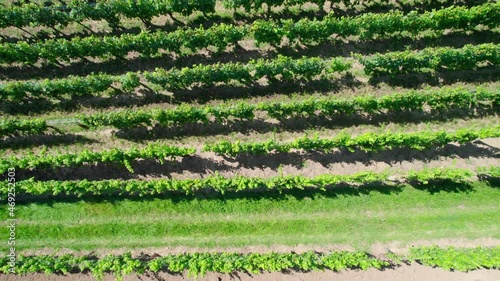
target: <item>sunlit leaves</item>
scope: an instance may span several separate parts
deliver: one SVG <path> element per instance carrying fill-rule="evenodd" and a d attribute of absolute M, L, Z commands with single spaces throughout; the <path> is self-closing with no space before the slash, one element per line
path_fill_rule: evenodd
<path fill-rule="evenodd" d="M 471 128 L 463 129 L 451 133 L 443 131 L 423 131 L 412 133 L 390 132 L 378 134 L 370 132 L 355 136 L 351 136 L 344 131 L 331 138 L 324 138 L 304 136 L 296 139 L 290 142 L 278 142 L 273 139 L 269 139 L 263 142 L 252 142 L 242 143 L 238 141 L 234 142 L 222 141 L 212 144 L 205 144 L 204 151 L 210 151 L 222 155 L 234 157 L 248 154 L 252 155 L 261 154 L 266 154 L 276 152 L 289 152 L 293 150 L 320 151 L 330 151 L 334 149 L 346 149 L 353 152 L 357 149 L 369 152 L 385 150 L 397 148 L 408 148 L 418 150 L 422 150 L 430 148 L 434 146 L 440 147 L 452 142 L 465 143 L 477 139 L 496 137 L 500 137 L 500 126 L 497 125 L 483 129 L 475 130 Z"/>

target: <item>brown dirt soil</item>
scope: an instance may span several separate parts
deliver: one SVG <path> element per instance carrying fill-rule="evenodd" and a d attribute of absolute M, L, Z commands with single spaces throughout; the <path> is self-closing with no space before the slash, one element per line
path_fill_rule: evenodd
<path fill-rule="evenodd" d="M 365 271 L 353 270 L 338 272 L 331 271 L 302 273 L 303 272 L 269 273 L 264 273 L 257 275 L 250 275 L 245 273 L 227 274 L 209 273 L 205 277 L 196 279 L 200 281 L 217 280 L 223 281 L 230 280 L 238 280 L 242 281 L 249 280 L 255 281 L 274 280 L 298 281 L 303 280 L 313 281 L 326 280 L 361 281 L 364 280 L 383 281 L 430 281 L 434 280 L 445 281 L 496 281 L 500 280 L 500 270 L 477 270 L 466 273 L 460 272 L 451 272 L 441 269 L 428 267 L 417 264 L 413 264 L 410 266 L 404 265 L 394 269 L 380 270 L 372 269 Z M 0 275 L 0 280 L 18 281 L 22 280 L 52 281 L 66 280 L 85 281 L 95 280 L 91 275 L 85 274 L 72 274 L 68 276 L 47 275 L 41 274 L 32 274 L 25 276 L 16 276 Z M 138 280 L 162 280 L 166 281 L 189 280 L 194 280 L 194 278 L 190 278 L 185 275 L 171 275 L 167 273 L 160 273 L 156 275 L 128 276 L 124 278 L 125 281 Z M 106 275 L 104 281 L 111 281 L 115 278 L 110 275 Z"/>

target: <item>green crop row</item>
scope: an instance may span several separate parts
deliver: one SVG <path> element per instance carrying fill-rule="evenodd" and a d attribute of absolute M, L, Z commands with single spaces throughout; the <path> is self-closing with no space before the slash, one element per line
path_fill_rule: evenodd
<path fill-rule="evenodd" d="M 449 181 L 457 183 L 469 181 L 474 173 L 466 169 L 450 168 L 436 168 L 408 172 L 402 175 L 386 172 L 381 173 L 369 172 L 363 172 L 347 175 L 339 175 L 327 174 L 310 178 L 303 176 L 280 176 L 269 178 L 260 178 L 237 176 L 230 178 L 226 178 L 218 174 L 201 179 L 191 179 L 181 180 L 173 179 L 139 180 L 113 180 L 91 181 L 86 180 L 70 181 L 36 181 L 32 179 L 15 182 L 16 195 L 32 195 L 36 196 L 43 195 L 75 195 L 79 196 L 86 195 L 108 195 L 112 194 L 137 196 L 164 194 L 168 192 L 179 192 L 187 194 L 193 194 L 201 190 L 211 190 L 223 194 L 227 192 L 236 192 L 256 190 L 301 190 L 311 188 L 324 190 L 329 186 L 345 183 L 357 185 L 386 182 L 390 183 L 394 181 L 394 176 L 398 176 L 397 182 L 405 181 L 426 184 L 432 181 Z M 7 195 L 10 185 L 8 181 L 0 182 L 0 195 Z M 481 175 L 494 173 L 499 167 L 481 168 Z"/>
<path fill-rule="evenodd" d="M 62 99 L 67 96 L 72 97 L 76 97 L 87 96 L 93 94 L 100 94 L 109 89 L 114 82 L 121 82 L 122 88 L 127 89 L 126 86 L 133 84 L 133 89 L 139 85 L 138 76 L 130 74 L 122 77 L 103 74 L 93 74 L 83 77 L 75 76 L 71 76 L 61 79 L 47 79 L 39 81 L 15 81 L 0 84 L 0 97 L 5 100 L 18 101 L 24 100 L 31 96 L 37 98 L 51 98 Z"/>
<path fill-rule="evenodd" d="M 500 167 L 492 167 L 486 168 L 484 167 L 480 167 L 478 170 L 478 177 L 483 178 L 500 178 Z"/>
<path fill-rule="evenodd" d="M 0 120 L 0 137 L 4 136 L 19 135 L 27 135 L 38 134 L 42 133 L 46 131 L 48 127 L 46 121 L 42 119 L 30 119 L 26 120 Z"/>
<path fill-rule="evenodd" d="M 20 274 L 39 272 L 49 273 L 61 273 L 66 274 L 75 269 L 82 271 L 89 270 L 97 280 L 102 280 L 104 273 L 110 272 L 115 275 L 117 280 L 121 280 L 122 276 L 134 273 L 141 274 L 145 272 L 157 272 L 167 270 L 172 273 L 183 273 L 188 270 L 188 275 L 193 277 L 202 276 L 209 272 L 230 273 L 240 271 L 256 274 L 263 271 L 274 272 L 289 269 L 315 270 L 326 269 L 338 271 L 350 268 L 360 268 L 364 270 L 371 268 L 381 268 L 390 264 L 389 262 L 370 257 L 365 252 L 335 252 L 327 254 L 319 254 L 312 252 L 308 252 L 300 254 L 292 253 L 280 253 L 273 252 L 263 254 L 253 253 L 249 254 L 231 253 L 202 253 L 169 255 L 148 260 L 133 258 L 130 253 L 119 255 L 108 255 L 97 259 L 86 256 L 76 256 L 68 254 L 56 257 L 52 256 L 22 256 L 18 257 L 15 273 Z M 0 261 L 0 272 L 8 273 L 8 258 L 3 257 Z"/>
<path fill-rule="evenodd" d="M 223 51 L 229 46 L 236 44 L 246 36 L 252 37 L 259 43 L 267 43 L 278 46 L 286 36 L 290 42 L 308 45 L 326 41 L 333 36 L 344 38 L 358 36 L 362 39 L 381 37 L 400 32 L 409 32 L 414 36 L 423 31 L 430 30 L 441 32 L 447 30 L 472 30 L 479 25 L 495 28 L 500 21 L 500 3 L 487 3 L 482 5 L 469 8 L 463 7 L 452 7 L 420 14 L 415 12 L 405 15 L 400 12 L 391 12 L 383 14 L 365 14 L 360 16 L 338 18 L 332 14 L 320 20 L 302 19 L 298 21 L 284 20 L 280 22 L 259 20 L 250 25 L 242 26 L 223 24 L 215 25 L 209 28 L 179 29 L 173 32 L 143 32 L 137 35 L 129 34 L 102 37 L 92 36 L 83 38 L 63 39 L 52 39 L 30 44 L 25 42 L 11 43 L 4 43 L 0 45 L 0 63 L 14 63 L 33 64 L 41 60 L 53 63 L 86 57 L 95 57 L 104 60 L 116 57 L 123 57 L 132 51 L 138 52 L 147 57 L 154 57 L 162 55 L 161 50 L 181 54 L 183 49 L 188 49 L 196 51 L 212 46 L 219 51 Z"/>
<path fill-rule="evenodd" d="M 329 151 L 342 148 L 354 152 L 356 148 L 365 151 L 378 151 L 396 148 L 407 148 L 421 150 L 429 148 L 433 146 L 443 146 L 452 142 L 465 143 L 478 139 L 494 137 L 500 137 L 500 125 L 477 130 L 469 128 L 458 130 L 452 133 L 441 131 L 437 132 L 431 131 L 423 131 L 411 133 L 384 133 L 378 134 L 371 132 L 365 133 L 354 137 L 343 131 L 332 138 L 319 138 L 318 136 L 310 137 L 306 136 L 298 138 L 291 142 L 285 142 L 281 143 L 272 139 L 262 142 L 254 142 L 242 143 L 239 141 L 232 142 L 228 141 L 222 141 L 212 144 L 205 144 L 203 150 L 213 152 L 220 155 L 224 155 L 233 157 L 241 155 L 255 154 L 266 154 L 276 152 L 290 152 L 291 150 L 320 151 Z"/>
<path fill-rule="evenodd" d="M 117 27 L 120 23 L 120 17 L 133 18 L 137 18 L 148 24 L 153 17 L 166 14 L 177 13 L 185 15 L 189 15 L 196 11 L 201 11 L 205 13 L 211 13 L 215 12 L 215 0 L 141 0 L 113 0 L 99 1 L 94 4 L 80 0 L 72 0 L 66 5 L 43 6 L 35 4 L 28 4 L 20 6 L 0 7 L 0 28 L 12 26 L 21 28 L 27 26 L 47 26 L 51 27 L 60 26 L 65 26 L 73 22 L 81 22 L 85 20 L 105 20 L 113 27 Z"/>
<path fill-rule="evenodd" d="M 256 104 L 248 102 L 242 102 L 234 106 L 206 106 L 202 107 L 196 106 L 182 105 L 173 109 L 155 110 L 121 110 L 104 113 L 99 113 L 76 116 L 80 121 L 91 129 L 106 126 L 111 126 L 121 129 L 155 125 L 166 126 L 175 126 L 190 123 L 202 122 L 207 123 L 211 121 L 221 123 L 233 120 L 254 120 L 257 112 L 264 112 L 267 116 L 281 120 L 289 118 L 305 118 L 317 116 L 325 118 L 334 118 L 338 116 L 389 113 L 424 110 L 437 111 L 454 108 L 475 108 L 479 107 L 490 108 L 496 108 L 500 102 L 500 90 L 489 90 L 479 87 L 472 91 L 459 87 L 428 91 L 412 91 L 408 93 L 398 93 L 380 97 L 362 96 L 351 99 L 339 99 L 330 97 L 324 98 L 310 98 L 297 101 L 281 102 L 269 102 Z M 46 120 L 40 119 L 31 119 L 29 120 L 12 120 L 0 122 L 0 136 L 36 134 L 43 133 L 47 128 Z"/>
<path fill-rule="evenodd" d="M 105 272 L 115 274 L 117 280 L 122 280 L 123 276 L 131 274 L 142 274 L 146 272 L 153 272 L 166 271 L 172 273 L 183 273 L 187 271 L 189 276 L 195 277 L 204 275 L 209 272 L 228 274 L 236 272 L 244 272 L 252 274 L 257 274 L 263 272 L 279 272 L 289 270 L 309 271 L 322 270 L 342 271 L 348 269 L 359 269 L 366 270 L 370 268 L 380 269 L 394 265 L 398 263 L 390 258 L 381 259 L 369 256 L 366 252 L 341 252 L 321 253 L 310 251 L 302 253 L 279 253 L 275 252 L 242 254 L 238 253 L 188 253 L 150 258 L 133 257 L 130 253 L 119 255 L 107 255 L 99 258 L 92 256 L 76 256 L 69 254 L 58 256 L 49 255 L 31 256 L 19 256 L 13 273 L 18 274 L 39 273 L 54 274 L 67 274 L 71 272 L 79 272 L 90 271 L 95 278 L 102 280 Z M 494 269 L 500 268 L 500 247 L 490 248 L 453 248 L 423 247 L 411 249 L 408 257 L 393 257 L 393 259 L 422 263 L 425 265 L 465 271 L 483 268 Z M 9 256 L 0 258 L 0 272 L 7 274 L 10 273 Z"/>
<path fill-rule="evenodd" d="M 266 77 L 271 80 L 276 80 L 279 74 L 282 81 L 293 81 L 301 79 L 312 79 L 318 75 L 346 71 L 351 67 L 350 63 L 341 58 L 335 58 L 330 61 L 326 61 L 316 57 L 310 58 L 293 59 L 289 57 L 279 55 L 274 59 L 265 59 L 251 60 L 248 64 L 234 63 L 230 63 L 210 65 L 196 65 L 190 68 L 163 70 L 165 69 L 157 69 L 153 72 L 145 72 L 144 76 L 147 81 L 160 86 L 165 89 L 185 89 L 197 85 L 208 87 L 213 86 L 218 83 L 222 83 L 226 84 L 235 81 L 243 85 L 251 85 L 261 78 Z"/>
<path fill-rule="evenodd" d="M 498 27 L 500 18 L 500 5 L 489 3 L 469 8 L 463 7 L 451 7 L 427 12 L 420 14 L 415 11 L 405 14 L 396 10 L 382 14 L 367 13 L 359 16 L 338 18 L 333 13 L 319 20 L 302 19 L 298 21 L 288 20 L 281 20 L 280 22 L 260 20 L 255 21 L 250 28 L 253 38 L 259 43 L 268 43 L 272 45 L 279 45 L 285 37 L 293 44 L 309 45 L 329 41 L 332 37 L 346 39 L 352 36 L 358 36 L 361 40 L 387 37 L 394 34 L 406 32 L 414 37 L 424 31 L 430 30 L 440 32 L 447 30 L 472 30 L 479 25 L 491 28 Z"/>
<path fill-rule="evenodd" d="M 489 249 L 480 247 L 476 248 L 448 248 L 446 249 L 434 246 L 434 247 L 412 248 L 409 255 L 404 258 L 409 261 L 416 261 L 424 265 L 429 266 L 442 268 L 446 270 L 454 270 L 466 272 L 467 271 L 481 268 L 492 269 L 496 269 L 500 268 L 500 247 L 492 248 Z"/>
<path fill-rule="evenodd" d="M 263 77 L 273 80 L 280 76 L 282 81 L 293 81 L 299 79 L 312 79 L 319 75 L 325 76 L 332 73 L 345 71 L 350 68 L 350 63 L 342 58 L 335 58 L 328 61 L 313 57 L 296 59 L 279 55 L 277 58 L 252 60 L 246 64 L 240 63 L 230 63 L 210 65 L 197 65 L 180 69 L 174 68 L 167 70 L 158 68 L 154 71 L 141 73 L 145 80 L 161 88 L 169 90 L 178 89 L 186 89 L 196 85 L 207 87 L 220 83 L 230 83 L 235 82 L 245 85 L 251 85 Z M 18 101 L 31 97 L 62 98 L 68 96 L 102 95 L 106 91 L 120 84 L 120 91 L 131 93 L 141 85 L 139 74 L 131 72 L 120 76 L 114 76 L 103 74 L 95 74 L 84 77 L 72 77 L 39 81 L 17 81 L 0 84 L 0 98 L 7 100 Z"/>
<path fill-rule="evenodd" d="M 78 116 L 79 120 L 84 124 L 92 128 L 107 126 L 111 126 L 122 129 L 144 126 L 158 125 L 165 126 L 174 126 L 189 123 L 201 122 L 206 123 L 212 120 L 219 123 L 231 120 L 253 120 L 257 111 L 264 111 L 269 117 L 278 119 L 295 118 L 304 118 L 316 116 L 327 117 L 341 116 L 359 114 L 375 114 L 384 111 L 390 113 L 405 111 L 417 111 L 426 108 L 435 111 L 452 108 L 487 107 L 497 107 L 500 102 L 500 90 L 489 90 L 477 88 L 473 91 L 461 88 L 450 88 L 427 92 L 417 91 L 401 94 L 393 94 L 381 97 L 363 96 L 351 99 L 321 98 L 309 98 L 304 100 L 287 102 L 269 102 L 257 104 L 246 102 L 242 102 L 235 106 L 211 106 L 199 107 L 182 105 L 173 109 L 144 111 L 140 110 L 124 110 Z"/>
<path fill-rule="evenodd" d="M 183 49 L 188 49 L 196 51 L 212 46 L 221 52 L 228 46 L 234 45 L 248 34 L 247 28 L 223 23 L 207 28 L 201 27 L 192 29 L 188 28 L 178 29 L 172 32 L 166 32 L 162 31 L 152 32 L 143 31 L 138 34 L 123 34 L 119 36 L 90 36 L 82 38 L 78 37 L 70 39 L 50 39 L 29 44 L 23 41 L 15 43 L 4 43 L 0 45 L 0 63 L 7 63 L 17 62 L 32 65 L 41 59 L 53 63 L 60 61 L 68 62 L 72 59 L 87 57 L 95 57 L 104 60 L 125 56 L 132 51 L 140 52 L 143 57 L 156 57 L 161 56 L 160 49 L 181 54 Z"/>
<path fill-rule="evenodd" d="M 0 159 L 0 173 L 4 173 L 10 168 L 24 169 L 35 168 L 68 167 L 80 166 L 84 164 L 101 163 L 123 163 L 128 170 L 133 172 L 130 161 L 140 159 L 155 159 L 163 163 L 163 159 L 170 158 L 174 158 L 178 156 L 186 156 L 195 153 L 195 149 L 191 148 L 184 148 L 158 144 L 152 144 L 142 149 L 134 148 L 124 151 L 114 148 L 114 149 L 97 152 L 87 150 L 77 153 L 73 153 L 50 155 L 46 155 L 42 154 L 38 155 L 31 154 L 20 157 L 13 156 Z"/>
<path fill-rule="evenodd" d="M 213 144 L 205 144 L 203 151 L 210 151 L 222 155 L 235 156 L 247 154 L 265 154 L 275 152 L 288 152 L 294 149 L 300 149 L 308 151 L 315 150 L 329 151 L 338 148 L 345 148 L 352 152 L 356 148 L 368 151 L 377 151 L 404 147 L 412 149 L 422 150 L 434 146 L 443 146 L 452 142 L 464 143 L 483 138 L 500 137 L 500 125 L 476 130 L 470 128 L 458 130 L 452 133 L 444 132 L 423 131 L 412 133 L 387 133 L 377 134 L 370 132 L 355 137 L 343 132 L 332 138 L 324 139 L 317 137 L 310 138 L 305 136 L 288 143 L 278 143 L 273 138 L 264 142 L 246 143 L 223 141 Z M 159 144 L 151 144 L 143 150 L 133 149 L 126 151 L 115 149 L 99 152 L 85 151 L 74 154 L 40 155 L 30 155 L 22 157 L 12 156 L 8 158 L 0 158 L 0 173 L 4 173 L 10 168 L 21 168 L 19 169 L 77 166 L 87 163 L 94 163 L 98 162 L 105 163 L 113 162 L 118 163 L 124 163 L 128 170 L 133 172 L 130 161 L 138 158 L 163 160 L 168 157 L 185 156 L 195 153 L 196 149 L 167 146 Z"/>
<path fill-rule="evenodd" d="M 120 23 L 121 17 L 130 18 L 137 18 L 149 25 L 153 17 L 163 15 L 168 15 L 172 16 L 172 12 L 188 16 L 198 11 L 205 13 L 215 13 L 216 0 L 136 0 L 110 0 L 98 1 L 94 4 L 80 0 L 72 0 L 67 2 L 67 5 L 61 5 L 43 6 L 35 4 L 27 4 L 20 6 L 0 6 L 0 28 L 5 28 L 11 26 L 21 28 L 28 26 L 47 26 L 51 27 L 60 26 L 65 26 L 73 22 L 81 22 L 85 20 L 105 20 L 113 27 L 117 27 Z M 318 5 L 320 9 L 323 9 L 326 0 L 222 0 L 221 3 L 225 8 L 234 10 L 242 8 L 249 12 L 254 12 L 262 9 L 264 3 L 269 9 L 272 7 L 283 6 L 287 7 L 309 3 Z M 356 4 L 359 1 L 347 0 L 332 0 L 332 4 L 338 4 L 342 3 L 349 7 Z M 415 6 L 421 2 L 428 3 L 424 0 L 414 1 Z"/>
<path fill-rule="evenodd" d="M 196 85 L 206 87 L 212 86 L 218 83 L 237 83 L 245 85 L 251 85 L 263 77 L 273 80 L 292 81 L 299 79 L 311 79 L 320 75 L 325 78 L 328 73 L 347 71 L 351 67 L 350 63 L 342 58 L 334 58 L 328 61 L 315 57 L 295 59 L 279 55 L 277 58 L 268 60 L 264 59 L 253 60 L 245 64 L 239 63 L 230 63 L 210 65 L 197 65 L 180 69 L 174 68 L 169 70 L 157 69 L 152 72 L 143 72 L 142 75 L 146 81 L 168 90 L 181 89 L 186 89 Z M 489 43 L 490 44 L 470 45 L 458 49 L 448 48 L 429 48 L 416 52 L 407 51 L 382 54 L 360 58 L 360 62 L 365 66 L 365 72 L 369 75 L 378 75 L 385 73 L 392 75 L 413 72 L 419 72 L 426 69 L 439 70 L 443 69 L 454 70 L 474 69 L 484 64 L 496 66 L 500 65 L 500 45 Z M 103 95 L 104 91 L 119 87 L 122 92 L 133 93 L 141 84 L 139 73 L 131 72 L 120 76 L 114 76 L 103 74 L 95 74 L 84 77 L 71 77 L 59 79 L 36 81 L 17 81 L 0 84 L 0 99 L 18 101 L 31 97 L 61 98 L 67 96 Z"/>
<path fill-rule="evenodd" d="M 364 72 L 368 75 L 374 76 L 383 75 L 395 75 L 409 73 L 417 73 L 429 70 L 437 71 L 442 70 L 449 70 L 453 71 L 462 70 L 472 70 L 482 64 L 489 64 L 495 67 L 500 66 L 500 45 L 491 44 L 471 45 L 467 45 L 462 48 L 456 49 L 448 47 L 434 48 L 427 48 L 421 51 L 415 52 L 416 51 L 391 52 L 383 54 L 378 54 L 368 57 L 360 57 L 360 61 L 364 66 Z"/>
<path fill-rule="evenodd" d="M 80 0 L 71 0 L 65 5 L 44 6 L 33 4 L 29 4 L 18 6 L 0 7 L 0 29 L 11 26 L 21 28 L 27 26 L 65 26 L 73 22 L 81 22 L 85 20 L 105 20 L 113 27 L 117 27 L 120 23 L 121 17 L 130 18 L 137 18 L 149 25 L 153 17 L 163 15 L 172 15 L 172 13 L 176 13 L 188 16 L 198 11 L 205 13 L 215 13 L 216 0 L 134 0 L 109 0 L 99 1 L 94 4 Z M 233 9 L 244 8 L 248 11 L 260 9 L 264 3 L 271 6 L 292 5 L 298 5 L 308 3 L 316 3 L 322 8 L 325 0 L 221 0 L 224 7 Z M 350 1 L 341 1 L 347 3 Z"/>

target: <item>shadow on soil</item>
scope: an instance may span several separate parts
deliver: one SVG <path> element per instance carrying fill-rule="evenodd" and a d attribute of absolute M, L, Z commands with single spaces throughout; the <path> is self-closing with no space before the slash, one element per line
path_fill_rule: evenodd
<path fill-rule="evenodd" d="M 378 152 L 367 152 L 360 150 L 353 152 L 343 149 L 328 153 L 324 153 L 319 151 L 315 152 L 311 151 L 307 153 L 278 153 L 266 155 L 237 156 L 236 158 L 225 158 L 228 162 L 233 161 L 237 162 L 241 167 L 250 168 L 270 168 L 276 171 L 282 165 L 289 165 L 300 169 L 305 160 L 311 160 L 320 164 L 325 167 L 335 163 L 361 163 L 367 166 L 372 165 L 377 162 L 381 162 L 390 165 L 398 162 L 419 160 L 426 162 L 432 160 L 436 160 L 440 157 L 457 157 L 461 158 L 480 157 L 488 157 L 497 158 L 500 152 L 500 149 L 477 145 L 481 142 L 474 142 L 461 145 L 449 144 L 442 147 L 436 147 L 420 151 L 407 148 L 399 148 Z"/>
<path fill-rule="evenodd" d="M 347 73 L 342 76 L 331 80 L 327 79 L 309 80 L 299 80 L 291 82 L 281 81 L 268 81 L 268 85 L 263 85 L 255 83 L 249 87 L 228 86 L 224 85 L 211 87 L 210 89 L 202 88 L 195 88 L 188 90 L 178 90 L 173 92 L 172 102 L 177 104 L 190 102 L 205 103 L 215 100 L 228 100 L 255 97 L 271 96 L 279 94 L 283 94 L 287 95 L 304 92 L 323 93 L 337 92 L 343 89 L 354 89 L 364 85 L 358 80 L 351 73 Z"/>
<path fill-rule="evenodd" d="M 41 146 L 50 147 L 67 145 L 72 144 L 89 144 L 96 143 L 99 141 L 92 139 L 80 135 L 72 134 L 55 135 L 51 134 L 41 134 L 43 135 L 29 136 L 10 137 L 0 141 L 0 147 L 4 149 L 18 149 L 29 148 L 35 146 Z"/>
<path fill-rule="evenodd" d="M 431 181 L 427 184 L 415 183 L 411 183 L 412 186 L 417 189 L 429 192 L 431 194 L 433 194 L 441 192 L 466 193 L 472 192 L 474 189 L 472 184 L 468 183 L 457 183 L 450 180 L 444 180 L 440 181 Z"/>
<path fill-rule="evenodd" d="M 381 83 L 385 83 L 391 86 L 399 86 L 407 88 L 420 88 L 424 85 L 439 86 L 452 84 L 458 82 L 476 83 L 479 82 L 492 82 L 500 80 L 500 68 L 492 66 L 488 67 L 483 67 L 475 70 L 453 71 L 442 70 L 435 73 L 414 73 L 391 76 L 375 76 L 370 78 L 369 82 L 373 87 Z"/>

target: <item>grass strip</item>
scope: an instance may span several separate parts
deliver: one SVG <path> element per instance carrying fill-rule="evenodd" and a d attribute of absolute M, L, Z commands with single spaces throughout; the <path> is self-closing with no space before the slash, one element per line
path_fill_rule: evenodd
<path fill-rule="evenodd" d="M 478 181 L 470 183 L 432 183 L 420 185 L 371 186 L 356 189 L 339 187 L 331 190 L 294 190 L 238 193 L 225 195 L 208 193 L 191 195 L 177 194 L 137 198 L 121 198 L 114 196 L 103 198 L 84 198 L 68 202 L 50 200 L 16 204 L 16 217 L 19 221 L 16 230 L 16 250 L 68 248 L 78 250 L 93 250 L 114 248 L 183 247 L 209 248 L 280 245 L 348 245 L 360 249 L 366 249 L 375 244 L 396 241 L 407 243 L 418 240 L 500 238 L 497 225 L 491 222 L 500 220 L 499 206 L 500 190 L 489 186 L 487 182 Z M 9 232 L 6 223 L 9 217 L 7 212 L 2 212 L 0 218 L 3 222 L 0 229 L 0 234 L 8 238 Z M 8 245 L 4 244 L 0 249 L 5 251 Z"/>

